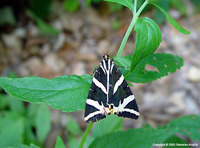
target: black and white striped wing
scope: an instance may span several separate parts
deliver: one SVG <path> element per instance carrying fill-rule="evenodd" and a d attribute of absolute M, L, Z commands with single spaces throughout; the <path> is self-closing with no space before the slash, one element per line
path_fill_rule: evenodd
<path fill-rule="evenodd" d="M 88 122 L 90 121 L 95 122 L 106 117 L 107 116 L 105 116 L 108 105 L 107 107 L 107 91 L 106 87 L 107 81 L 106 83 L 107 78 L 104 70 L 102 67 L 103 62 L 101 61 L 100 65 L 95 72 L 94 76 L 89 92 L 86 102 L 84 119 L 87 123 Z"/>
<path fill-rule="evenodd" d="M 139 112 L 137 104 L 135 98 L 130 89 L 127 83 L 124 78 L 124 77 L 121 73 L 118 67 L 114 64 L 111 76 L 112 83 L 113 89 L 112 96 L 109 100 L 111 101 L 108 103 L 112 104 L 113 102 L 114 106 L 114 114 L 116 114 L 121 117 L 131 118 L 133 119 L 137 119 L 139 116 Z"/>

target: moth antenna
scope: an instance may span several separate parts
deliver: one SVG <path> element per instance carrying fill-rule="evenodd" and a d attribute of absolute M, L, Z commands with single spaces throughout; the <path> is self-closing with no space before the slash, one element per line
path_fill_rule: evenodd
<path fill-rule="evenodd" d="M 111 48 L 109 48 L 106 53 L 107 55 L 108 53 L 109 52 Z"/>
<path fill-rule="evenodd" d="M 101 48 L 100 49 L 104 55 L 106 54 Z"/>

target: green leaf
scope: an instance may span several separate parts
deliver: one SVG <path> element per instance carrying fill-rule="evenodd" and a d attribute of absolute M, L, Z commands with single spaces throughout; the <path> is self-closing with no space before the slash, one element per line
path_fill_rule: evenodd
<path fill-rule="evenodd" d="M 15 17 L 13 13 L 13 11 L 11 7 L 2 7 L 0 10 L 0 26 L 7 25 L 15 25 L 16 23 Z"/>
<path fill-rule="evenodd" d="M 58 135 L 56 142 L 56 144 L 54 148 L 65 148 L 64 142 L 63 141 L 61 137 L 59 136 Z"/>
<path fill-rule="evenodd" d="M 8 73 L 7 77 L 12 78 L 17 78 L 18 77 L 16 73 L 12 71 Z"/>
<path fill-rule="evenodd" d="M 92 132 L 92 136 L 95 137 L 101 136 L 105 134 L 113 132 L 122 130 L 122 128 L 123 118 L 120 118 L 114 115 L 110 115 L 105 118 L 107 119 L 101 120 L 98 122 L 97 123 L 94 128 Z"/>
<path fill-rule="evenodd" d="M 166 17 L 171 24 L 180 32 L 184 34 L 190 34 L 190 32 L 185 29 L 178 24 L 164 9 L 158 5 L 158 2 L 160 1 L 156 0 L 149 0 L 149 3 L 155 6 L 159 9 L 160 9 L 160 10 Z"/>
<path fill-rule="evenodd" d="M 69 136 L 68 142 L 69 141 L 68 143 L 69 147 L 70 148 L 79 148 L 79 143 L 73 136 Z"/>
<path fill-rule="evenodd" d="M 71 112 L 83 109 L 85 108 L 85 102 L 88 94 L 89 88 L 91 84 L 92 78 L 88 79 L 89 75 L 78 76 L 76 75 L 72 75 L 70 76 L 64 76 L 55 78 L 50 80 L 43 78 L 31 76 L 31 77 L 18 78 L 14 78 L 0 77 L 0 86 L 4 88 L 6 92 L 13 96 L 14 97 L 18 98 L 24 101 L 27 101 L 33 103 L 38 103 L 43 102 L 49 104 L 52 108 L 57 109 L 62 109 L 62 111 L 67 112 Z"/>
<path fill-rule="evenodd" d="M 125 77 L 126 80 L 131 82 L 142 83 L 152 82 L 153 81 L 164 76 L 167 76 L 169 72 L 172 73 L 179 69 L 183 66 L 183 59 L 180 57 L 169 54 L 162 53 L 158 53 L 149 56 L 145 58 L 136 66 L 134 71 L 126 74 Z M 153 66 L 153 67 L 157 69 L 154 71 L 145 69 L 147 65 Z"/>
<path fill-rule="evenodd" d="M 41 35 L 45 35 L 43 36 L 50 35 L 58 35 L 59 33 L 57 30 L 46 23 L 39 17 L 32 12 L 33 11 L 28 10 L 27 13 L 35 20 L 37 24 Z"/>
<path fill-rule="evenodd" d="M 43 1 L 39 0 L 28 0 L 32 11 L 38 16 L 41 17 L 46 17 L 50 14 L 51 10 L 51 8 L 53 0 L 41 0 Z"/>
<path fill-rule="evenodd" d="M 116 3 L 108 3 L 109 9 L 110 12 L 113 13 L 119 11 L 117 12 L 122 11 L 123 7 L 124 9 L 123 5 Z M 119 29 L 119 28 L 118 27 L 118 29 Z"/>
<path fill-rule="evenodd" d="M 116 57 L 114 58 L 115 62 L 116 65 L 121 66 L 120 70 L 124 76 L 125 75 L 130 71 L 130 69 L 132 59 L 132 55 L 127 55 L 129 56 L 120 57 Z"/>
<path fill-rule="evenodd" d="M 26 143 L 35 143 L 37 142 L 36 137 L 34 132 L 33 134 L 33 128 L 37 127 L 36 126 L 36 119 L 38 108 L 39 105 L 37 104 L 29 104 L 28 108 L 27 106 L 27 111 L 25 123 L 25 134 L 24 139 Z"/>
<path fill-rule="evenodd" d="M 80 126 L 79 126 L 75 120 L 74 120 L 71 116 L 68 120 L 66 127 L 69 132 L 74 136 L 81 135 L 82 133 Z"/>
<path fill-rule="evenodd" d="M 17 117 L 15 113 L 11 113 L 7 114 L 0 114 L 0 147 L 15 146 L 13 145 L 21 144 L 23 142 L 24 124 L 24 120 L 21 118 Z"/>
<path fill-rule="evenodd" d="M 200 116 L 198 115 L 188 115 L 190 116 L 185 116 L 181 118 L 175 119 L 169 123 L 167 127 L 172 129 L 173 128 L 178 128 L 178 131 L 177 132 L 181 134 L 185 135 L 189 137 L 193 140 L 197 140 L 200 141 Z"/>
<path fill-rule="evenodd" d="M 168 75 L 168 72 L 174 73 L 177 69 L 180 69 L 183 65 L 183 59 L 177 56 L 174 56 L 170 54 L 161 53 L 157 53 L 149 56 L 143 59 L 136 67 L 133 72 L 128 71 L 128 68 L 125 67 L 130 67 L 131 63 L 132 56 L 130 55 L 123 57 L 116 57 L 115 60 L 117 62 L 115 62 L 119 67 L 119 65 L 124 67 L 126 68 L 121 68 L 121 71 L 127 81 L 138 83 L 145 83 L 153 81 L 164 76 Z M 152 67 L 157 70 L 154 71 L 150 70 L 145 70 L 146 66 L 154 66 Z"/>
<path fill-rule="evenodd" d="M 114 20 L 112 23 L 112 29 L 117 30 L 121 28 L 121 24 L 118 20 Z"/>
<path fill-rule="evenodd" d="M 188 146 L 181 146 L 182 148 L 190 148 L 188 145 L 188 143 L 184 140 L 177 136 L 173 135 L 172 136 L 165 140 L 163 143 L 168 144 L 168 146 L 165 145 L 165 147 L 171 147 L 173 146 L 169 144 L 183 144 L 187 145 Z M 180 147 L 180 146 L 176 146 L 174 145 L 173 148 L 177 148 Z"/>
<path fill-rule="evenodd" d="M 64 0 L 63 3 L 63 5 L 66 11 L 72 12 L 76 12 L 78 9 L 79 5 L 78 0 Z"/>
<path fill-rule="evenodd" d="M 87 0 L 87 6 L 88 8 L 91 4 L 92 0 Z"/>
<path fill-rule="evenodd" d="M 92 133 L 91 136 L 88 136 L 85 142 L 85 146 L 88 147 L 92 143 L 94 139 L 100 136 L 102 136 L 106 134 L 122 130 L 123 126 L 123 118 L 120 118 L 116 116 L 111 114 L 112 115 L 107 116 L 106 119 L 98 121 L 95 125 L 93 131 L 92 129 Z"/>
<path fill-rule="evenodd" d="M 176 134 L 177 132 L 190 137 L 193 140 L 199 140 L 200 142 L 200 116 L 196 115 L 188 115 L 190 116 L 185 116 L 181 118 L 172 120 L 171 122 L 164 126 L 156 129 L 151 128 L 150 126 L 146 126 L 142 128 L 138 129 L 132 129 L 125 131 L 115 132 L 104 135 L 95 139 L 90 146 L 91 148 L 96 147 L 94 148 L 99 148 L 103 147 L 106 148 L 117 147 L 121 147 L 132 148 L 132 147 L 136 148 L 151 147 L 155 144 L 163 143 L 172 141 L 176 140 L 175 142 L 180 143 L 178 142 L 185 143 L 182 139 L 179 138 L 174 136 L 175 132 Z M 174 137 L 175 139 L 170 139 Z"/>
<path fill-rule="evenodd" d="M 6 147 L 7 148 L 41 148 L 39 146 L 32 144 L 29 145 L 31 146 L 23 144 L 18 144 L 18 145 Z"/>
<path fill-rule="evenodd" d="M 133 13 L 133 9 L 134 9 L 132 0 L 105 0 L 103 1 L 113 2 L 117 3 L 129 8 Z"/>
<path fill-rule="evenodd" d="M 9 99 L 7 99 L 11 96 L 7 95 L 0 94 L 0 111 L 2 108 L 2 110 L 6 108 L 9 104 Z"/>
<path fill-rule="evenodd" d="M 154 19 L 156 23 L 160 24 L 164 23 L 165 19 L 165 15 L 158 9 L 156 9 L 155 14 L 153 18 Z M 170 4 L 168 0 L 166 1 L 159 1 L 158 4 L 167 12 L 169 10 L 170 6 Z"/>
<path fill-rule="evenodd" d="M 21 100 L 14 98 L 10 96 L 9 97 L 9 101 L 11 110 L 14 112 L 18 113 L 22 115 L 25 113 L 25 109 L 24 104 Z"/>
<path fill-rule="evenodd" d="M 149 126 L 138 129 L 131 129 L 124 132 L 125 131 L 116 132 L 104 135 L 95 139 L 90 146 L 90 148 L 94 148 L 92 147 L 99 148 L 109 148 L 113 147 L 118 148 L 127 147 L 125 148 L 130 148 L 134 147 L 135 148 L 139 148 L 152 147 L 153 145 L 153 143 L 161 143 L 166 139 L 171 136 L 176 132 L 176 129 L 169 130 L 167 129 L 154 129 Z"/>
<path fill-rule="evenodd" d="M 94 3 L 97 4 L 101 2 L 103 0 L 91 0 L 93 4 Z"/>
<path fill-rule="evenodd" d="M 120 57 L 116 57 L 114 58 L 115 62 L 115 65 L 116 63 L 119 67 L 119 65 L 126 68 L 127 67 L 131 68 L 130 67 L 132 58 L 132 55 L 127 55 L 129 56 Z"/>
<path fill-rule="evenodd" d="M 172 6 L 173 7 L 178 10 L 181 14 L 182 15 L 186 15 L 187 11 L 187 8 L 185 4 L 184 5 L 184 1 L 179 1 L 169 0 L 169 1 Z"/>
<path fill-rule="evenodd" d="M 41 34 L 42 35 L 46 36 L 47 35 L 58 35 L 59 32 L 54 28 L 47 24 L 41 19 L 39 18 L 37 18 L 35 19 L 37 24 L 39 28 L 39 30 Z"/>
<path fill-rule="evenodd" d="M 36 136 L 35 138 L 35 133 L 32 132 L 34 132 L 33 129 L 34 129 L 33 126 L 32 127 L 30 121 L 27 121 L 28 119 L 25 121 L 25 123 L 24 130 L 25 128 L 24 139 L 25 143 L 37 143 Z"/>
<path fill-rule="evenodd" d="M 192 14 L 197 14 L 200 10 L 200 1 L 198 0 L 191 0 L 192 4 L 193 2 L 194 7 L 192 12 L 194 13 Z"/>
<path fill-rule="evenodd" d="M 162 41 L 162 37 L 161 32 L 159 27 L 154 21 L 149 18 L 145 17 L 146 18 L 138 18 L 136 22 L 134 30 L 137 32 L 135 47 L 135 49 L 133 53 L 133 56 L 131 66 L 131 71 L 133 71 L 138 63 L 144 58 L 154 53 L 158 47 L 161 41 Z"/>
<path fill-rule="evenodd" d="M 51 126 L 50 117 L 50 113 L 48 105 L 44 104 L 42 104 L 38 105 L 38 107 L 37 112 L 35 120 L 36 124 L 36 132 L 38 140 L 41 145 L 43 144 L 46 138 L 48 133 L 49 133 Z"/>

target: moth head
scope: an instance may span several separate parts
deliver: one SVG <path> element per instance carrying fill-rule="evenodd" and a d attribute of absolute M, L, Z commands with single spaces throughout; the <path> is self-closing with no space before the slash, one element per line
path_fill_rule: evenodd
<path fill-rule="evenodd" d="M 112 113 L 114 113 L 114 105 L 113 104 L 109 104 L 109 111 Z"/>
<path fill-rule="evenodd" d="M 109 55 L 106 54 L 102 57 L 106 60 L 110 59 L 109 58 Z"/>

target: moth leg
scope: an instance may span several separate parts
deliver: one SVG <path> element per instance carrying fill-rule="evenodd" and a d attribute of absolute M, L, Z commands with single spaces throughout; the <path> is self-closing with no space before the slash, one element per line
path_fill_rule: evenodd
<path fill-rule="evenodd" d="M 106 115 L 108 114 L 105 109 L 106 108 L 102 108 L 104 109 L 105 116 Z"/>

